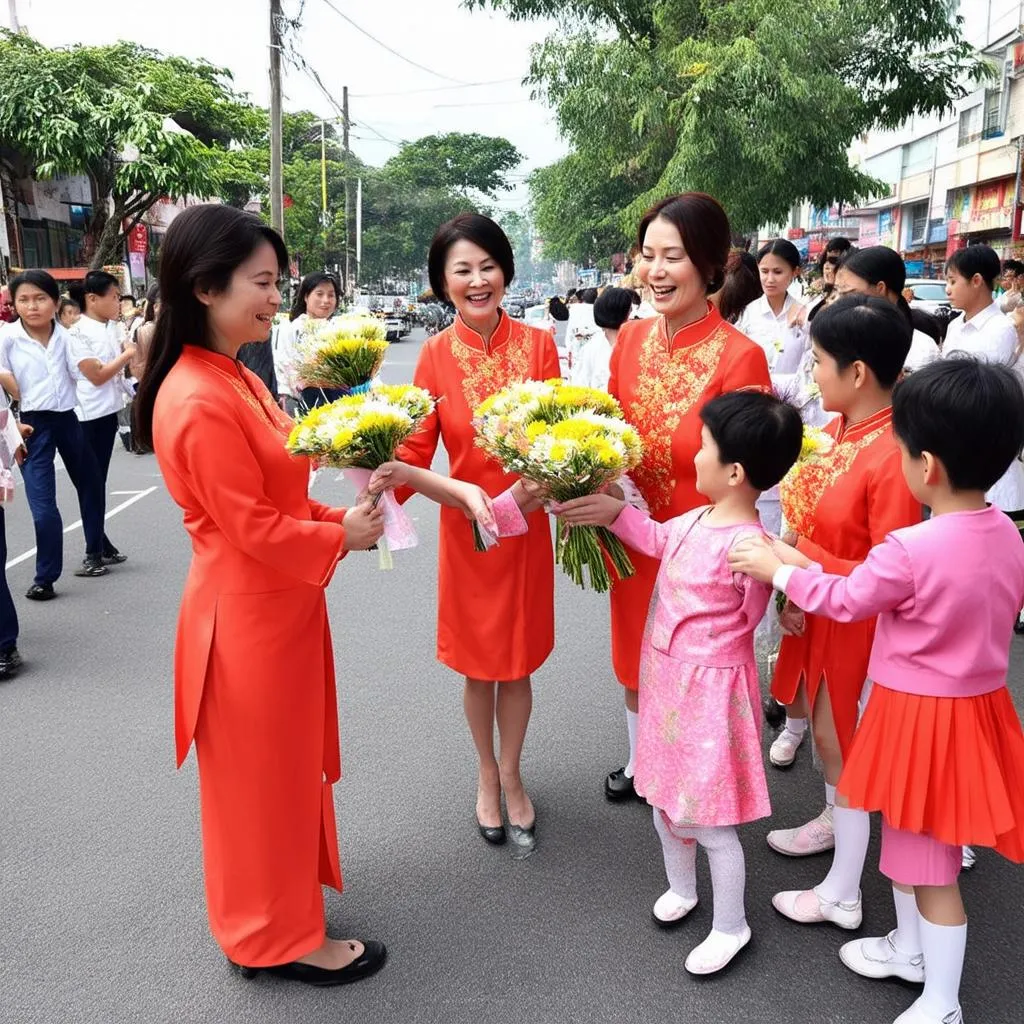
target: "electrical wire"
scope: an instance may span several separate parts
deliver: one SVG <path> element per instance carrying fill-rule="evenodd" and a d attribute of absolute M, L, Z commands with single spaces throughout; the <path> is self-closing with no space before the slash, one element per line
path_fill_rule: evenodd
<path fill-rule="evenodd" d="M 329 0 L 323 0 L 324 4 L 359 32 L 366 37 L 394 56 L 406 63 L 437 78 L 463 85 L 469 84 L 453 77 L 443 74 L 410 59 L 370 33 L 359 25 L 351 18 L 343 12 Z"/>
<path fill-rule="evenodd" d="M 521 83 L 522 79 L 517 77 L 503 79 L 468 83 L 457 85 L 443 86 L 388 92 L 365 94 L 350 94 L 354 98 L 379 98 L 408 96 L 426 93 L 484 87 L 502 84 Z"/>

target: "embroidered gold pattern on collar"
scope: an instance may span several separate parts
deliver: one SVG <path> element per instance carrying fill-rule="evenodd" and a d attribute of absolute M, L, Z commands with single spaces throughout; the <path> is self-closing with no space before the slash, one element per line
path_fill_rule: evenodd
<path fill-rule="evenodd" d="M 244 380 L 216 366 L 207 363 L 213 371 L 228 381 L 241 398 L 266 426 L 276 434 L 287 437 L 293 425 L 292 421 L 268 398 L 264 398 L 262 402 L 255 396 Z"/>
<path fill-rule="evenodd" d="M 857 456 L 885 433 L 890 425 L 888 421 L 856 440 L 836 442 L 829 451 L 797 465 L 780 485 L 780 501 L 786 523 L 798 534 L 809 539 L 813 538 L 816 512 L 821 499 L 841 477 L 849 472 Z"/>
<path fill-rule="evenodd" d="M 448 329 L 452 354 L 463 376 L 462 391 L 470 410 L 474 410 L 490 395 L 507 386 L 524 381 L 529 377 L 530 363 L 529 333 L 519 323 L 512 323 L 507 341 L 490 353 L 476 349 L 464 343 L 458 336 L 454 327 Z"/>
<path fill-rule="evenodd" d="M 645 446 L 642 464 L 631 474 L 653 512 L 661 510 L 671 503 L 674 487 L 672 456 L 673 436 L 683 418 L 691 411 L 711 382 L 729 338 L 729 331 L 721 326 L 702 342 L 669 352 L 660 332 L 660 320 L 656 320 L 641 346 L 638 377 L 634 399 L 626 413 L 629 420 L 638 428 Z"/>

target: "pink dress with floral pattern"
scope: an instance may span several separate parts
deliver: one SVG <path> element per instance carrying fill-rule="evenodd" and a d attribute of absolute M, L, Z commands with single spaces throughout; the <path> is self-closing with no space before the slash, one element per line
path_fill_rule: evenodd
<path fill-rule="evenodd" d="M 763 818 L 771 812 L 761 750 L 760 695 L 753 643 L 754 631 L 770 600 L 771 588 L 728 569 L 727 553 L 740 538 L 763 533 L 759 525 L 750 523 L 718 527 L 703 522 L 711 507 L 702 507 L 660 524 L 635 509 L 626 508 L 611 529 L 631 547 L 662 560 L 643 642 L 640 670 L 638 738 L 634 780 L 636 791 L 677 825 L 699 827 L 735 825 Z"/>

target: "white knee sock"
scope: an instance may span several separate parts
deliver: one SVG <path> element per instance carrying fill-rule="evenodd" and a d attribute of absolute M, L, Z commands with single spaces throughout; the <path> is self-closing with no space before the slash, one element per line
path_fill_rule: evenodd
<path fill-rule="evenodd" d="M 919 924 L 920 918 L 914 893 L 905 893 L 893 886 L 893 895 L 897 926 L 892 937 L 894 946 L 901 952 L 913 957 L 921 953 L 921 940 Z"/>
<path fill-rule="evenodd" d="M 715 931 L 737 936 L 746 928 L 745 905 L 745 863 L 743 850 L 735 828 L 729 826 L 692 829 L 694 836 L 707 853 L 712 881 L 714 914 L 712 927 Z"/>
<path fill-rule="evenodd" d="M 836 786 L 825 783 L 825 802 L 828 807 L 835 807 L 836 791 Z"/>
<path fill-rule="evenodd" d="M 625 774 L 627 778 L 633 778 L 635 767 L 638 720 L 638 713 L 632 711 L 627 708 L 626 713 L 627 726 L 629 739 L 629 759 L 625 768 Z"/>
<path fill-rule="evenodd" d="M 865 811 L 836 806 L 833 811 L 835 846 L 832 865 L 825 879 L 815 889 L 822 898 L 831 902 L 855 902 L 859 897 L 860 884 L 870 836 L 870 817 Z"/>
<path fill-rule="evenodd" d="M 959 991 L 967 937 L 967 925 L 951 926 L 936 925 L 921 916 L 919 922 L 922 949 L 925 961 L 926 978 L 924 991 L 919 1001 L 922 1008 L 941 1019 L 945 1015 L 956 1010 L 959 1005 Z"/>
<path fill-rule="evenodd" d="M 653 813 L 655 828 L 661 840 L 666 874 L 670 889 L 678 896 L 686 900 L 696 900 L 696 843 L 693 839 L 686 840 L 675 833 L 669 826 L 662 811 L 654 806 Z"/>

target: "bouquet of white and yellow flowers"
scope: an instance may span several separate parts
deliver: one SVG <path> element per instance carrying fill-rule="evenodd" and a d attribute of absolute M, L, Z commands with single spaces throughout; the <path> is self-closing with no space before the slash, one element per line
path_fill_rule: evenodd
<path fill-rule="evenodd" d="M 287 448 L 292 454 L 308 456 L 320 465 L 342 468 L 360 490 L 366 490 L 373 470 L 394 459 L 396 450 L 418 427 L 434 408 L 434 399 L 426 390 L 410 385 L 377 385 L 362 393 L 344 397 L 333 403 L 313 409 L 297 422 L 287 441 Z M 418 540 L 410 519 L 389 491 L 380 496 L 386 532 L 379 545 L 381 568 L 392 568 L 391 551 L 414 547 Z"/>
<path fill-rule="evenodd" d="M 639 464 L 643 448 L 635 429 L 625 422 L 619 404 L 605 392 L 555 381 L 529 381 L 506 388 L 485 400 L 476 410 L 474 422 L 478 445 L 500 462 L 507 471 L 540 484 L 554 501 L 562 502 L 596 493 Z M 585 587 L 584 566 L 588 570 L 590 586 L 598 592 L 607 591 L 611 584 L 607 561 L 620 579 L 633 575 L 634 569 L 620 540 L 605 527 L 568 526 L 559 520 L 556 537 L 556 560 L 575 583 Z"/>
<path fill-rule="evenodd" d="M 340 389 L 350 394 L 365 391 L 379 372 L 388 348 L 384 326 L 375 318 L 354 316 L 337 318 L 326 321 L 310 321 L 296 346 L 296 360 L 293 368 L 295 377 L 303 387 L 327 389 Z"/>

